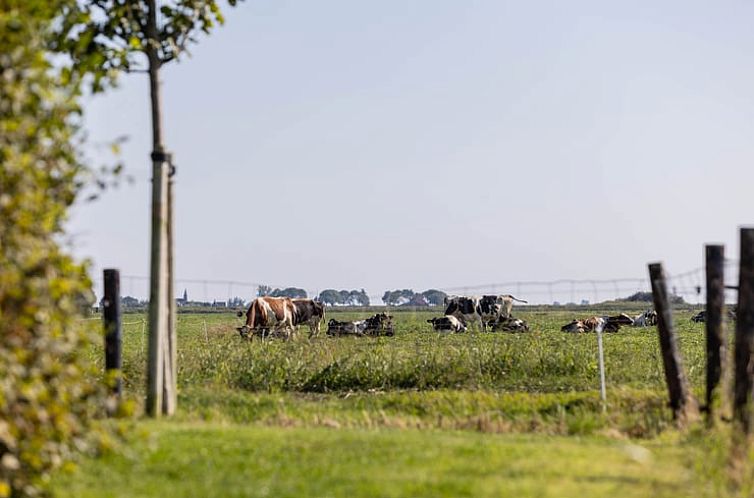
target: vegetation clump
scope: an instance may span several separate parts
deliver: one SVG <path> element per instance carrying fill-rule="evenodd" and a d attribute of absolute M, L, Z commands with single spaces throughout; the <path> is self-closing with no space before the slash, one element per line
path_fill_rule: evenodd
<path fill-rule="evenodd" d="M 59 9 L 68 2 L 27 0 L 7 3 L 0 13 L 0 198 L 0 496 L 39 495 L 50 470 L 61 465 L 76 451 L 86 447 L 90 438 L 94 411 L 100 406 L 101 384 L 88 357 L 88 347 L 95 338 L 79 318 L 93 300 L 85 266 L 76 263 L 60 246 L 66 212 L 80 191 L 86 170 L 80 163 L 75 144 L 78 88 L 64 72 L 49 62 L 47 51 L 52 35 L 49 29 Z"/>

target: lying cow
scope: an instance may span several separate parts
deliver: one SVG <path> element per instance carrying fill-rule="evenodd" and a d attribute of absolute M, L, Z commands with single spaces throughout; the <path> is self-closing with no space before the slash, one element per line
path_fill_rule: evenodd
<path fill-rule="evenodd" d="M 375 336 L 385 335 L 386 336 L 394 336 L 394 330 L 392 322 L 392 317 L 384 313 L 381 313 L 364 320 L 352 321 L 339 321 L 332 318 L 328 323 L 327 335 L 334 336 L 351 335 L 362 336 L 366 335 Z"/>
<path fill-rule="evenodd" d="M 488 324 L 493 332 L 498 331 L 523 332 L 529 331 L 529 327 L 527 322 L 521 319 L 515 318 L 512 315 L 502 319 L 502 317 L 495 321 L 489 322 Z"/>
<path fill-rule="evenodd" d="M 632 326 L 634 322 L 633 318 L 624 313 L 618 314 L 620 315 L 604 317 L 606 321 L 604 330 L 607 332 L 617 332 L 622 325 L 628 326 Z"/>
<path fill-rule="evenodd" d="M 457 332 L 466 332 L 467 328 L 464 323 L 453 315 L 446 315 L 446 316 L 434 318 L 427 320 L 428 323 L 431 323 L 435 331 L 459 333 Z"/>
<path fill-rule="evenodd" d="M 393 317 L 383 312 L 366 319 L 366 328 L 365 332 L 369 335 L 380 336 L 378 335 L 393 336 L 394 334 L 394 328 L 392 320 Z"/>
<path fill-rule="evenodd" d="M 286 339 L 290 339 L 293 328 L 293 318 L 295 311 L 294 304 L 290 298 L 282 297 L 270 297 L 266 296 L 254 299 L 250 305 L 246 313 L 246 323 L 237 329 L 242 338 L 252 338 L 255 334 L 263 338 L 281 331 Z M 240 311 L 239 316 L 244 315 Z"/>
<path fill-rule="evenodd" d="M 324 307 L 320 302 L 309 299 L 301 299 L 297 298 L 291 300 L 293 304 L 294 310 L 292 320 L 293 326 L 297 328 L 303 324 L 308 325 L 310 338 L 319 334 L 320 330 L 320 324 L 324 319 L 325 312 Z"/>
<path fill-rule="evenodd" d="M 333 336 L 354 335 L 363 336 L 366 328 L 366 320 L 352 321 L 339 321 L 335 319 L 330 319 L 328 323 L 327 335 Z"/>
<path fill-rule="evenodd" d="M 706 323 L 706 310 L 702 310 L 691 318 L 691 321 L 697 323 Z M 736 309 L 727 309 L 726 313 L 728 320 L 733 321 L 737 320 Z"/>
<path fill-rule="evenodd" d="M 582 320 L 575 320 L 561 327 L 561 331 L 568 332 L 588 332 L 595 331 L 599 328 L 606 332 L 617 332 L 622 325 L 632 325 L 634 320 L 623 312 L 619 315 L 613 316 L 605 316 L 601 317 L 595 316 Z"/>
<path fill-rule="evenodd" d="M 653 326 L 657 325 L 657 312 L 650 309 L 633 318 L 633 326 L 638 327 L 644 327 Z"/>
<path fill-rule="evenodd" d="M 574 333 L 580 333 L 586 331 L 586 326 L 584 321 L 575 319 L 570 322 L 562 327 L 561 326 L 561 331 L 565 332 Z"/>

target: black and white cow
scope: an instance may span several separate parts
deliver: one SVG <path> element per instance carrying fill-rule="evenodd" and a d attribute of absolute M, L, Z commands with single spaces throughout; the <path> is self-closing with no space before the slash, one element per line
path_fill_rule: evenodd
<path fill-rule="evenodd" d="M 292 318 L 293 326 L 297 328 L 299 325 L 306 324 L 309 328 L 309 337 L 318 335 L 320 331 L 320 324 L 324 319 L 325 312 L 324 307 L 320 302 L 310 299 L 295 298 L 291 300 L 293 305 L 293 314 Z"/>
<path fill-rule="evenodd" d="M 330 319 L 328 323 L 327 335 L 333 336 L 354 335 L 363 336 L 366 329 L 366 320 L 350 321 L 339 321 L 335 319 Z"/>
<path fill-rule="evenodd" d="M 487 323 L 493 332 L 498 331 L 521 332 L 529 331 L 529 327 L 527 322 L 521 319 L 516 318 L 511 315 L 507 317 L 501 317 L 496 321 Z"/>
<path fill-rule="evenodd" d="M 650 309 L 638 315 L 633 318 L 633 327 L 647 327 L 657 325 L 657 313 L 654 309 Z"/>
<path fill-rule="evenodd" d="M 479 298 L 475 297 L 455 296 L 448 296 L 445 300 L 445 304 L 446 306 L 444 314 L 446 316 L 451 315 L 461 320 L 464 324 L 468 324 L 474 322 L 479 324 L 480 331 L 484 329 L 484 325 L 478 312 Z"/>
<path fill-rule="evenodd" d="M 698 323 L 706 323 L 706 310 L 702 310 L 691 318 L 691 321 Z M 728 321 L 737 321 L 737 309 L 735 306 L 730 309 L 727 309 L 726 314 Z"/>
<path fill-rule="evenodd" d="M 446 315 L 446 316 L 434 318 L 427 320 L 428 323 L 431 323 L 435 331 L 450 332 L 456 333 L 461 332 L 465 332 L 467 328 L 462 321 L 455 316 L 451 315 Z"/>
<path fill-rule="evenodd" d="M 364 336 L 368 335 L 373 336 L 378 336 L 382 335 L 389 336 L 394 336 L 394 329 L 391 316 L 384 313 L 380 313 L 364 320 L 352 321 L 339 321 L 332 318 L 328 323 L 327 335 L 334 336 L 349 335 Z"/>
<path fill-rule="evenodd" d="M 527 301 L 521 300 L 509 294 L 502 295 L 485 295 L 480 298 L 474 297 L 465 297 L 455 296 L 446 298 L 446 304 L 445 315 L 453 315 L 467 323 L 472 321 L 479 324 L 481 330 L 485 330 L 485 324 L 507 318 L 511 316 L 511 312 L 514 301 L 526 303 Z"/>

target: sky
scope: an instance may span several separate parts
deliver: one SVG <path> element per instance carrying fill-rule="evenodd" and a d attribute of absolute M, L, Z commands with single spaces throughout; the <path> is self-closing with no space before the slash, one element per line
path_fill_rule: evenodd
<path fill-rule="evenodd" d="M 301 287 L 313 292 L 327 288 L 365 288 L 371 296 L 390 288 L 455 289 L 496 282 L 645 278 L 649 261 L 663 261 L 671 274 L 702 267 L 704 243 L 724 243 L 729 257 L 738 257 L 738 227 L 751 223 L 754 176 L 754 6 L 751 2 L 641 1 L 624 2 L 584 1 L 419 0 L 378 2 L 247 0 L 234 9 L 225 6 L 226 24 L 191 48 L 191 56 L 163 69 L 165 143 L 177 162 L 176 271 L 178 279 L 229 280 Z M 145 276 L 149 274 L 150 140 L 148 84 L 145 74 L 124 75 L 117 90 L 86 99 L 87 154 L 95 165 L 108 158 L 104 144 L 125 135 L 121 158 L 135 183 L 108 191 L 100 201 L 76 205 L 69 226 L 74 253 L 91 260 L 94 277 L 107 267 L 118 267 L 123 275 Z M 124 292 L 140 293 L 146 286 L 132 280 Z M 223 289 L 218 294 L 252 293 L 249 288 Z M 212 298 L 206 284 L 191 291 Z"/>

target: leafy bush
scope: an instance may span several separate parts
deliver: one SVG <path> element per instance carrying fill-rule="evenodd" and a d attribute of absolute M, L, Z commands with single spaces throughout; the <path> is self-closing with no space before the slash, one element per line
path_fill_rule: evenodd
<path fill-rule="evenodd" d="M 4 2 L 0 15 L 0 496 L 39 495 L 50 470 L 63 464 L 74 451 L 84 447 L 89 436 L 95 407 L 103 406 L 98 400 L 101 391 L 86 355 L 93 336 L 78 318 L 92 300 L 90 285 L 83 266 L 75 262 L 58 246 L 66 211 L 76 197 L 85 170 L 79 163 L 74 143 L 77 89 L 46 58 L 46 46 L 50 39 L 47 30 L 59 9 L 69 1 L 24 0 Z"/>

